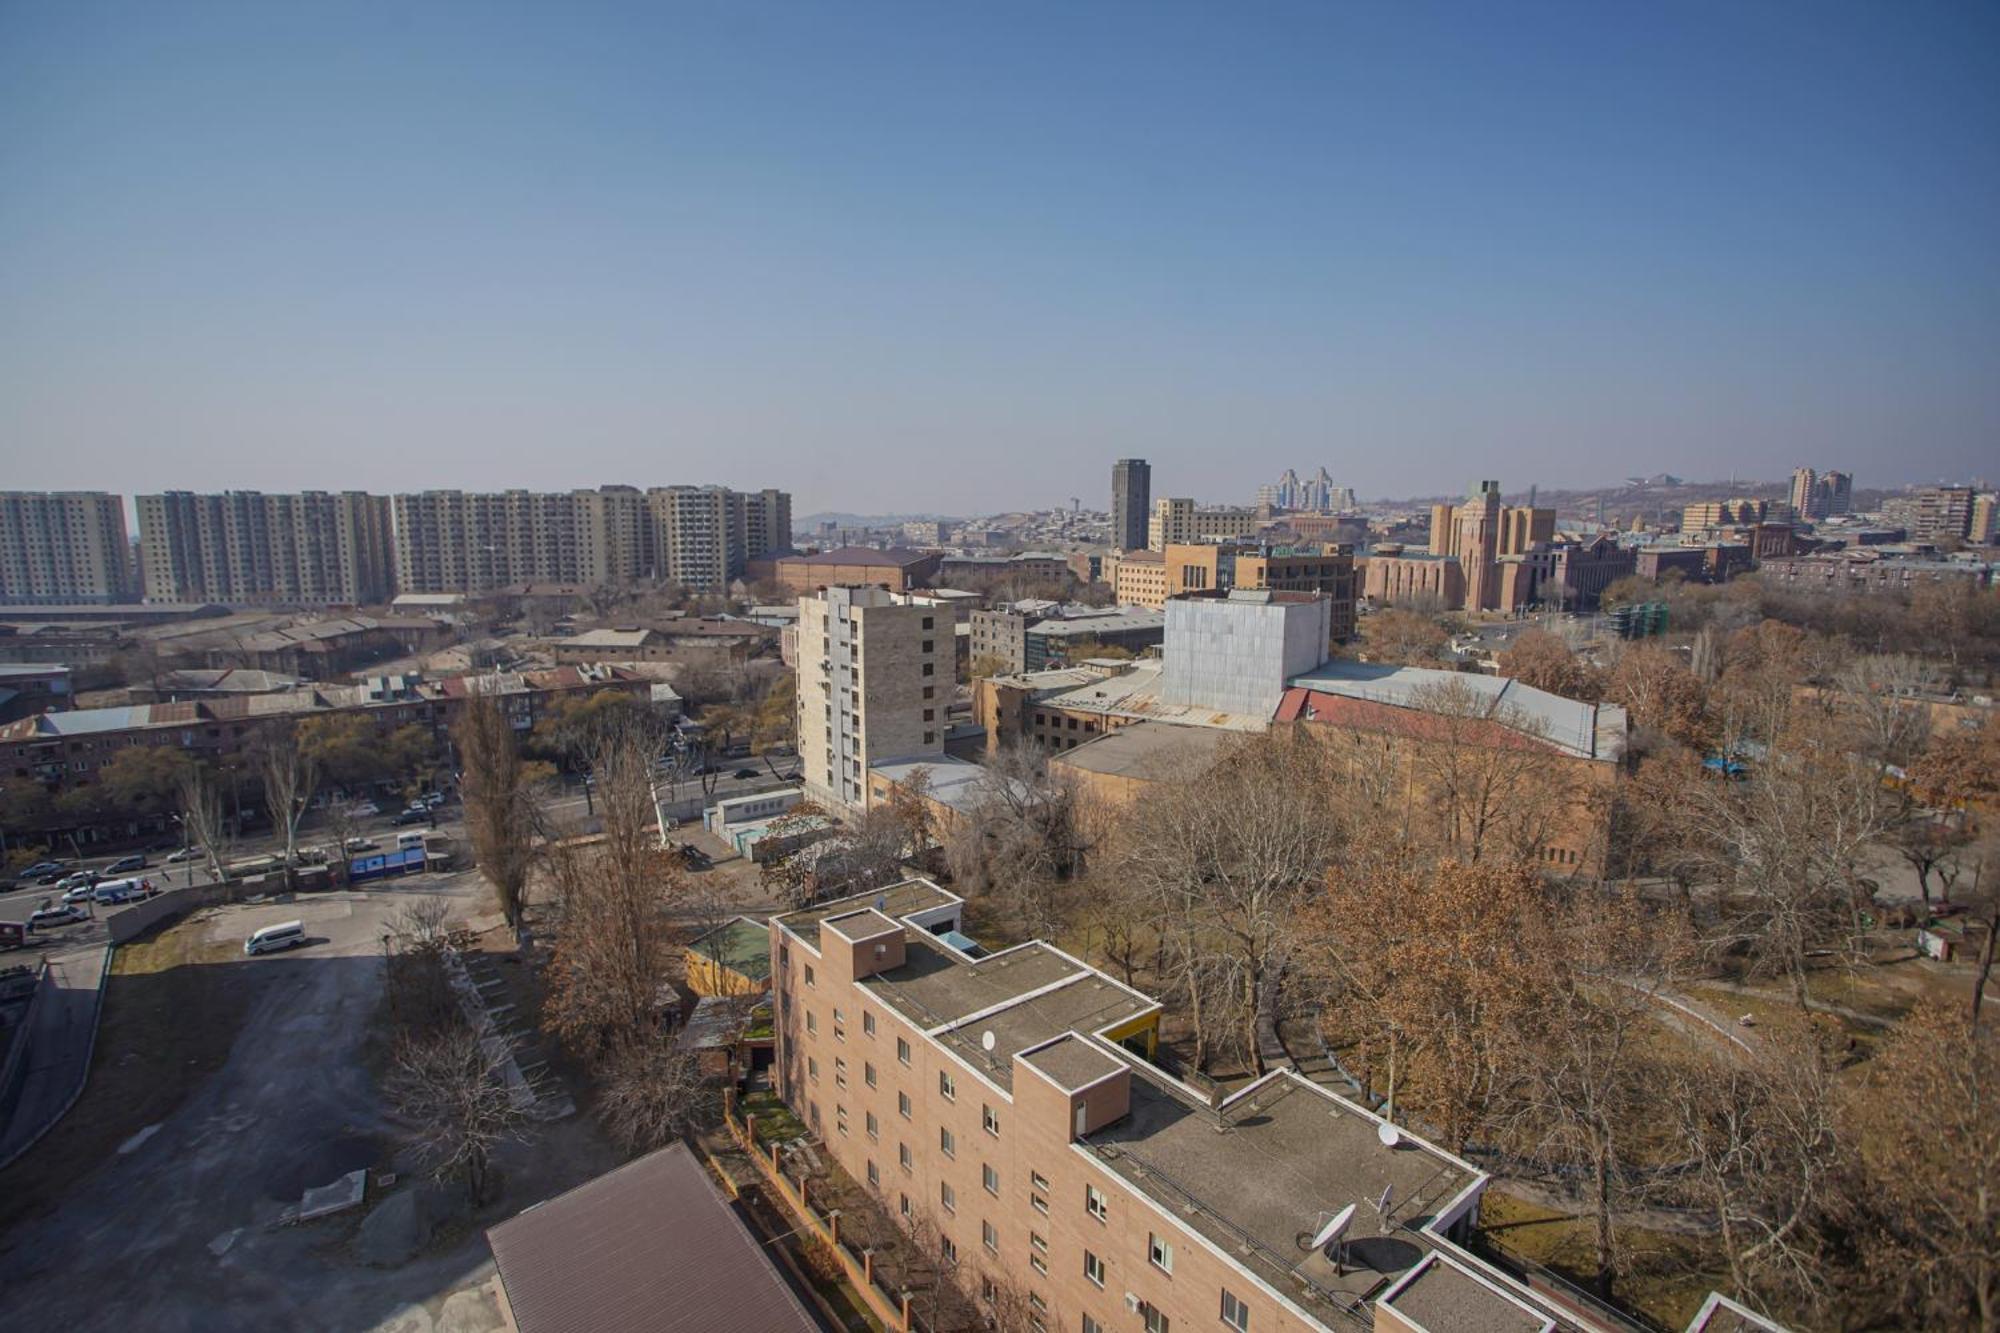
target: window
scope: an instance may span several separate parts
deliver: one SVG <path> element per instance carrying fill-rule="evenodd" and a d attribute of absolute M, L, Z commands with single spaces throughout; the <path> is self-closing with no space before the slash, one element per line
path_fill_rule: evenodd
<path fill-rule="evenodd" d="M 809 1102 L 809 1119 L 812 1129 L 816 1133 L 820 1132 L 821 1118 L 819 1108 L 816 1102 Z"/>
<path fill-rule="evenodd" d="M 810 987 L 815 987 L 816 985 L 814 969 L 811 964 L 804 965 L 804 976 L 805 984 Z"/>
<path fill-rule="evenodd" d="M 929 745 L 935 743 L 936 735 L 933 731 L 924 731 L 924 744 Z"/>
<path fill-rule="evenodd" d="M 879 1140 L 879 1122 L 874 1112 L 865 1112 L 865 1129 L 868 1136 L 871 1140 Z"/>
<path fill-rule="evenodd" d="M 897 1057 L 900 1062 L 906 1065 L 910 1064 L 911 1058 L 911 1049 L 908 1041 L 904 1038 L 898 1036 L 897 1043 Z"/>
<path fill-rule="evenodd" d="M 1086 1211 L 1101 1222 L 1106 1221 L 1108 1217 L 1108 1205 L 1105 1195 L 1094 1186 L 1086 1185 Z"/>
<path fill-rule="evenodd" d="M 876 1020 L 873 1012 L 864 1010 L 862 1022 L 863 1030 L 865 1035 L 874 1036 L 876 1031 Z"/>
<path fill-rule="evenodd" d="M 922 618 L 921 623 L 921 628 L 927 631 L 932 630 L 934 625 L 934 617 L 927 616 Z"/>
<path fill-rule="evenodd" d="M 935 651 L 935 645 L 934 640 L 927 639 L 922 641 L 921 646 L 921 651 L 925 653 L 931 653 Z"/>
<path fill-rule="evenodd" d="M 928 722 L 934 721 L 935 717 L 935 708 L 927 708 L 923 710 L 923 721 Z"/>
<path fill-rule="evenodd" d="M 998 1294 L 996 1285 L 989 1276 L 982 1275 L 980 1292 L 982 1300 L 990 1305 L 994 1303 Z"/>
<path fill-rule="evenodd" d="M 1082 1318 L 1082 1333 L 1104 1333 L 1103 1326 L 1086 1313 Z"/>
<path fill-rule="evenodd" d="M 922 699 L 930 699 L 934 698 L 935 686 L 924 686 L 922 689 Z"/>
<path fill-rule="evenodd" d="M 843 1088 L 847 1086 L 845 1058 L 836 1057 L 834 1063 L 836 1086 Z"/>
<path fill-rule="evenodd" d="M 866 1164 L 867 1183 L 873 1188 L 880 1188 L 879 1168 L 873 1159 L 869 1159 Z"/>
<path fill-rule="evenodd" d="M 1036 1191 L 1046 1192 L 1050 1189 L 1048 1180 L 1037 1171 L 1031 1171 L 1031 1185 Z"/>
<path fill-rule="evenodd" d="M 1148 1253 L 1150 1262 L 1163 1271 L 1170 1274 L 1173 1270 L 1173 1253 L 1171 1244 L 1165 1239 L 1154 1233 L 1149 1233 L 1149 1242 Z"/>
<path fill-rule="evenodd" d="M 1149 1304 L 1142 1305 L 1145 1333 L 1170 1333 L 1170 1322 L 1168 1316 Z"/>
<path fill-rule="evenodd" d="M 1102 1288 L 1105 1283 L 1105 1268 L 1102 1259 L 1087 1249 L 1084 1253 L 1083 1271 L 1086 1278 L 1096 1286 Z"/>
<path fill-rule="evenodd" d="M 912 1118 L 912 1104 L 908 1093 L 898 1092 L 898 1110 L 901 1117 L 907 1119 Z"/>
<path fill-rule="evenodd" d="M 934 664 L 927 662 L 922 665 L 922 675 L 927 677 L 935 675 Z"/>
<path fill-rule="evenodd" d="M 949 1236 L 941 1238 L 941 1253 L 948 1264 L 955 1266 L 958 1258 L 955 1243 Z"/>
<path fill-rule="evenodd" d="M 989 1164 L 982 1164 L 982 1183 L 986 1190 L 997 1197 L 1000 1192 L 999 1174 L 995 1168 Z"/>
<path fill-rule="evenodd" d="M 946 1182 L 940 1182 L 940 1204 L 947 1213 L 955 1213 L 955 1193 L 951 1185 Z"/>
<path fill-rule="evenodd" d="M 899 1143 L 898 1148 L 899 1165 L 906 1171 L 911 1170 L 913 1164 L 912 1153 L 907 1143 Z"/>
<path fill-rule="evenodd" d="M 807 1063 L 808 1071 L 808 1076 L 811 1081 L 818 1082 L 819 1074 L 816 1058 L 808 1057 Z"/>
<path fill-rule="evenodd" d="M 1030 1243 L 1032 1248 L 1039 1252 L 1046 1253 L 1048 1249 L 1047 1239 L 1038 1233 L 1031 1230 L 1030 1235 Z"/>
<path fill-rule="evenodd" d="M 912 1214 L 912 1207 L 910 1199 L 906 1192 L 899 1195 L 899 1214 L 905 1218 L 910 1218 Z"/>
<path fill-rule="evenodd" d="M 806 1014 L 806 1029 L 809 1034 L 816 1034 L 817 1029 L 816 1018 L 816 1014 L 812 1011 L 808 1010 Z"/>
<path fill-rule="evenodd" d="M 989 1221 L 982 1221 L 982 1242 L 987 1250 L 995 1254 L 999 1253 L 999 1236 L 996 1227 Z"/>
<path fill-rule="evenodd" d="M 955 1158 L 955 1138 L 948 1128 L 940 1127 L 939 1135 L 940 1141 L 940 1150 L 946 1158 Z"/>
<path fill-rule="evenodd" d="M 985 1132 L 997 1138 L 999 1134 L 999 1122 L 997 1112 L 989 1105 L 982 1104 L 982 1121 Z"/>
<path fill-rule="evenodd" d="M 1030 1253 L 1029 1258 L 1030 1265 L 1039 1275 L 1048 1276 L 1048 1266 L 1044 1258 L 1039 1254 Z"/>
<path fill-rule="evenodd" d="M 1220 1315 L 1224 1324 L 1243 1333 L 1247 1333 L 1250 1323 L 1250 1312 L 1248 1307 L 1230 1291 L 1223 1289 L 1221 1293 L 1221 1304 Z"/>
<path fill-rule="evenodd" d="M 1028 1295 L 1028 1300 L 1031 1307 L 1038 1312 L 1046 1312 L 1047 1304 L 1045 1300 L 1039 1293 L 1031 1291 Z"/>
<path fill-rule="evenodd" d="M 844 1106 L 836 1104 L 836 1128 L 842 1136 L 848 1135 L 847 1114 Z"/>
<path fill-rule="evenodd" d="M 955 1082 L 950 1072 L 941 1070 L 939 1074 L 939 1094 L 948 1101 L 955 1100 Z"/>
<path fill-rule="evenodd" d="M 1046 1198 L 1041 1195 L 1031 1193 L 1031 1204 L 1036 1210 L 1044 1215 L 1048 1215 L 1049 1207 Z"/>
<path fill-rule="evenodd" d="M 868 1087 L 877 1087 L 877 1077 L 875 1068 L 871 1062 L 864 1062 L 864 1081 Z"/>

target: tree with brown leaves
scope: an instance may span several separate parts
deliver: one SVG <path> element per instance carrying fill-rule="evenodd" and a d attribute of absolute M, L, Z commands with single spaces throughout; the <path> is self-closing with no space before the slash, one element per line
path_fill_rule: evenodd
<path fill-rule="evenodd" d="M 1597 669 L 1576 654 L 1567 640 L 1542 628 L 1529 628 L 1521 631 L 1510 645 L 1498 655 L 1499 674 L 1518 680 L 1524 684 L 1572 699 L 1592 701 L 1599 697 L 1604 681 Z"/>
<path fill-rule="evenodd" d="M 496 901 L 509 927 L 518 930 L 522 923 L 528 884 L 536 853 L 541 811 L 537 791 L 547 768 L 523 760 L 512 725 L 496 701 L 481 695 L 468 701 L 451 733 L 461 767 L 461 787 L 468 838 L 483 874 L 494 890 Z"/>

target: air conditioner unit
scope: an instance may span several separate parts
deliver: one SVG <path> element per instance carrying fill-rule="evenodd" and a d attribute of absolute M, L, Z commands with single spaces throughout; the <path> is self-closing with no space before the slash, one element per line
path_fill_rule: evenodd
<path fill-rule="evenodd" d="M 1123 1298 L 1125 1307 L 1129 1312 L 1136 1313 L 1141 1310 L 1143 1302 L 1134 1293 L 1127 1291 Z"/>

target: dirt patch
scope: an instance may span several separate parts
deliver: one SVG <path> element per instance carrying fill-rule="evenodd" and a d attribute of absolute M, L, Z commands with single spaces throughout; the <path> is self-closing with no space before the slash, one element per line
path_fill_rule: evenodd
<path fill-rule="evenodd" d="M 1727 1267 L 1706 1238 L 1667 1233 L 1620 1225 L 1617 1233 L 1630 1254 L 1631 1273 L 1619 1280 L 1614 1299 L 1665 1328 L 1682 1328 L 1694 1316 L 1709 1291 L 1727 1285 Z M 1487 1190 L 1480 1203 L 1480 1243 L 1502 1258 L 1536 1263 L 1587 1290 L 1594 1267 L 1593 1221 L 1511 1196 L 1497 1185 Z"/>
<path fill-rule="evenodd" d="M 233 943 L 206 943 L 200 917 L 165 926 L 119 947 L 114 955 L 88 1082 L 76 1105 L 34 1149 L 0 1175 L 0 1234 L 24 1219 L 48 1213 L 73 1188 L 114 1157 L 119 1144 L 168 1117 L 200 1082 L 225 1065 L 236 1035 L 262 986 L 240 969 L 221 966 L 240 951 Z"/>

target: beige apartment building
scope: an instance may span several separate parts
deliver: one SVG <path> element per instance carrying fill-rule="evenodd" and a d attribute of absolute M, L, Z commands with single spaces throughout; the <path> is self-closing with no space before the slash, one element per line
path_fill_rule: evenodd
<path fill-rule="evenodd" d="M 430 491 L 393 496 L 397 577 L 401 592 L 482 592 L 526 581 L 598 585 L 656 578 L 703 590 L 720 590 L 741 576 L 748 561 L 789 549 L 790 494 L 773 489 L 742 493 L 718 486 L 672 486 L 647 489 L 616 485 L 563 493 Z"/>
<path fill-rule="evenodd" d="M 1133 605 L 1157 610 L 1163 607 L 1169 594 L 1168 571 L 1164 556 L 1158 551 L 1147 550 L 1122 553 L 1114 559 L 1108 555 L 1104 562 L 1109 568 L 1107 580 L 1113 587 L 1115 601 L 1120 605 Z"/>
<path fill-rule="evenodd" d="M 1160 1003 L 1044 941 L 984 954 L 965 949 L 963 900 L 921 879 L 775 916 L 770 947 L 780 1091 L 835 1164 L 951 1267 L 961 1288 L 1007 1313 L 1008 1326 L 1077 1333 L 1119 1330 L 1291 1333 L 1359 1328 L 1572 1330 L 1587 1327 L 1465 1250 L 1488 1177 L 1474 1166 L 1285 1068 L 1226 1095 L 1192 1088 L 1155 1063 Z"/>
<path fill-rule="evenodd" d="M 241 491 L 206 494 L 172 491 L 136 497 L 146 601 L 159 602 L 285 603 L 359 605 L 386 603 L 394 594 L 389 501 L 362 492 L 275 494 Z"/>
<path fill-rule="evenodd" d="M 132 600 L 131 560 L 122 498 L 102 491 L 34 492 L 0 492 L 0 603 L 17 605 L 114 604 Z"/>
<path fill-rule="evenodd" d="M 946 712 L 955 684 L 955 626 L 948 609 L 902 604 L 884 588 L 836 586 L 799 599 L 796 700 L 802 779 L 808 798 L 832 811 L 861 812 L 867 801 L 869 767 L 881 761 L 943 757 Z"/>

